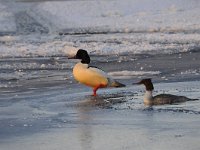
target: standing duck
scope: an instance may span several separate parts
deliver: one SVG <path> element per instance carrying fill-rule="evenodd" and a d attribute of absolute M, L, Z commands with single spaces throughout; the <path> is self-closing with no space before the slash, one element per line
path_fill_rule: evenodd
<path fill-rule="evenodd" d="M 145 85 L 146 89 L 146 91 L 144 97 L 144 104 L 147 105 L 156 105 L 169 104 L 183 102 L 188 101 L 199 100 L 197 99 L 191 99 L 184 96 L 179 96 L 168 94 L 162 94 L 155 96 L 152 95 L 154 88 L 153 84 L 151 80 L 152 79 L 142 79 L 141 81 L 136 84 L 141 84 Z"/>
<path fill-rule="evenodd" d="M 111 79 L 113 78 L 105 73 L 105 72 L 98 68 L 93 66 L 89 66 L 90 60 L 90 58 L 86 50 L 80 49 L 79 49 L 74 57 L 70 58 L 73 59 L 80 59 L 81 61 L 74 66 L 73 71 L 73 75 L 76 80 L 85 85 L 93 88 L 93 96 L 97 96 L 96 92 L 99 88 L 114 87 L 125 87 L 125 85 L 118 82 L 113 79 Z"/>

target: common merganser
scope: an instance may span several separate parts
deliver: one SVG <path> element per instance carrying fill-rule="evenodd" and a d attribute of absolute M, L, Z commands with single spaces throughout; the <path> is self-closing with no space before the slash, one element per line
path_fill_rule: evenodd
<path fill-rule="evenodd" d="M 71 59 L 80 59 L 81 61 L 74 66 L 73 71 L 74 78 L 81 83 L 91 87 L 93 88 L 93 96 L 97 96 L 96 92 L 99 88 L 114 87 L 125 87 L 125 85 L 116 81 L 110 76 L 108 75 L 103 71 L 98 68 L 93 66 L 89 66 L 90 60 L 90 58 L 86 50 L 80 49 L 79 49 L 74 57 L 70 58 Z"/>
<path fill-rule="evenodd" d="M 141 84 L 145 85 L 146 89 L 146 91 L 144 97 L 144 104 L 147 105 L 156 105 L 169 104 L 182 102 L 198 100 L 199 99 L 191 99 L 184 96 L 179 96 L 168 94 L 162 94 L 155 96 L 152 95 L 154 88 L 153 84 L 151 80 L 151 79 L 147 78 L 149 79 L 143 79 L 139 82 L 135 84 Z"/>

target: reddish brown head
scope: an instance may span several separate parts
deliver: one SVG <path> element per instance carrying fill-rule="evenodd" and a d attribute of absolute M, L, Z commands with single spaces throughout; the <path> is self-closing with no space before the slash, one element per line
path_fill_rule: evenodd
<path fill-rule="evenodd" d="M 139 82 L 136 84 L 144 84 L 146 88 L 147 91 L 151 91 L 154 90 L 154 87 L 150 78 L 146 79 L 143 79 Z"/>

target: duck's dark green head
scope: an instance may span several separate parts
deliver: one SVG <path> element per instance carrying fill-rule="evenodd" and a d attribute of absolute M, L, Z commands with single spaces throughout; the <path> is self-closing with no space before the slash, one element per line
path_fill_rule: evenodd
<path fill-rule="evenodd" d="M 88 64 L 90 63 L 90 58 L 86 50 L 80 49 L 79 49 L 74 57 L 70 59 L 80 59 L 81 61 L 81 63 Z"/>

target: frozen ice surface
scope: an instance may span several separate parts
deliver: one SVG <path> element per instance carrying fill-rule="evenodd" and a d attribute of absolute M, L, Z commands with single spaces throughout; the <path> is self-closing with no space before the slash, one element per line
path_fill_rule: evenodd
<path fill-rule="evenodd" d="M 63 86 L 58 88 L 35 90 L 31 93 L 18 93 L 18 95 L 9 95 L 7 100 L 1 98 L 1 117 L 0 115 L 1 122 L 0 139 L 1 148 L 5 150 L 14 149 L 19 150 L 28 148 L 31 150 L 41 149 L 45 150 L 66 149 L 66 148 L 73 149 L 112 149 L 114 148 L 118 150 L 145 149 L 157 150 L 173 148 L 179 150 L 186 150 L 191 148 L 196 150 L 200 147 L 199 142 L 199 118 L 200 112 L 199 105 L 199 101 L 188 102 L 179 104 L 150 107 L 150 108 L 144 106 L 142 101 L 144 92 L 144 87 L 136 86 L 132 86 L 121 89 L 101 90 L 96 98 L 88 95 L 91 93 L 84 91 L 80 91 L 79 87 L 76 87 L 76 91 L 69 91 Z M 156 94 L 165 92 L 178 95 L 184 95 L 193 98 L 199 98 L 199 82 L 186 82 L 164 83 L 155 84 Z"/>
<path fill-rule="evenodd" d="M 160 71 L 131 71 L 123 70 L 121 71 L 109 72 L 108 74 L 116 79 L 121 79 L 126 78 L 124 79 L 129 78 L 133 78 L 135 76 L 150 75 L 157 75 L 161 73 Z"/>
<path fill-rule="evenodd" d="M 2 43 L 0 47 L 1 57 L 25 57 L 48 56 L 65 56 L 74 55 L 79 48 L 86 49 L 91 54 L 97 55 L 130 54 L 146 54 L 144 53 L 153 54 L 170 54 L 182 52 L 191 52 L 199 50 L 200 36 L 199 34 L 189 34 L 179 33 L 175 34 L 157 33 L 150 33 L 146 34 L 136 33 L 131 33 L 129 34 L 103 34 L 99 35 L 79 36 L 72 36 L 68 35 L 64 36 L 58 36 L 56 37 L 51 35 L 43 36 L 16 36 L 17 37 L 9 36 L 4 36 L 0 38 L 0 42 Z"/>

